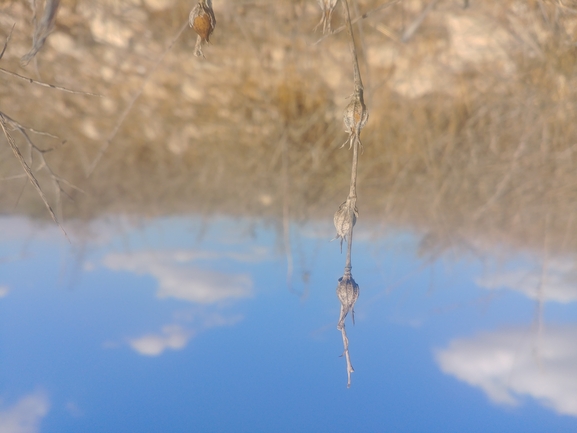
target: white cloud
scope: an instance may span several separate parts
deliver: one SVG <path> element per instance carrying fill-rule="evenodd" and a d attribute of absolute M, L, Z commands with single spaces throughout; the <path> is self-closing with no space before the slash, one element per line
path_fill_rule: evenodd
<path fill-rule="evenodd" d="M 163 327 L 160 334 L 148 334 L 138 338 L 130 340 L 129 343 L 134 350 L 143 355 L 150 356 L 157 356 L 161 354 L 167 349 L 178 350 L 184 348 L 193 334 L 193 332 L 184 329 L 178 325 L 168 325 Z"/>
<path fill-rule="evenodd" d="M 209 304 L 231 298 L 243 298 L 251 295 L 253 283 L 251 277 L 245 274 L 229 274 L 192 267 L 190 262 L 201 259 L 215 260 L 222 258 L 218 254 L 210 252 L 202 252 L 183 250 L 162 252 L 139 252 L 132 254 L 121 254 L 115 253 L 107 255 L 103 260 L 103 264 L 110 269 L 129 271 L 144 275 L 148 274 L 156 278 L 159 284 L 157 295 L 161 298 L 170 297 L 203 304 Z"/>
<path fill-rule="evenodd" d="M 6 286 L 0 285 L 0 298 L 2 298 L 8 295 L 9 291 L 10 291 L 8 287 Z"/>
<path fill-rule="evenodd" d="M 561 414 L 577 416 L 577 342 L 575 338 L 577 326 L 566 326 L 562 328 L 545 329 L 542 334 L 536 335 L 526 330 L 508 330 L 481 334 L 473 338 L 453 340 L 446 349 L 438 350 L 435 357 L 443 372 L 454 376 L 470 385 L 481 388 L 493 402 L 511 405 L 519 404 L 519 397 L 524 395 L 532 397 Z"/>
<path fill-rule="evenodd" d="M 37 391 L 22 398 L 12 406 L 8 408 L 0 410 L 0 433 L 34 433 L 39 432 L 40 422 L 43 417 L 48 413 L 49 407 L 49 400 L 43 391 Z"/>
<path fill-rule="evenodd" d="M 552 260 L 548 265 L 547 273 L 543 277 L 540 270 L 516 270 L 504 272 L 479 278 L 476 281 L 477 285 L 483 288 L 494 290 L 506 288 L 520 292 L 532 299 L 538 300 L 540 295 L 544 301 L 553 301 L 561 303 L 568 303 L 577 301 L 577 270 L 572 262 L 558 260 L 554 261 Z M 541 287 L 541 295 L 538 288 Z"/>
<path fill-rule="evenodd" d="M 160 333 L 150 333 L 137 338 L 131 339 L 128 342 L 131 348 L 142 355 L 151 356 L 158 356 L 168 349 L 177 350 L 183 349 L 187 345 L 189 341 L 199 333 L 210 328 L 225 326 L 231 326 L 242 320 L 242 316 L 236 315 L 229 317 L 225 317 L 218 313 L 203 313 L 199 314 L 179 314 L 181 320 L 189 322 L 196 321 L 195 329 L 186 329 L 177 324 L 167 325 L 162 328 Z"/>

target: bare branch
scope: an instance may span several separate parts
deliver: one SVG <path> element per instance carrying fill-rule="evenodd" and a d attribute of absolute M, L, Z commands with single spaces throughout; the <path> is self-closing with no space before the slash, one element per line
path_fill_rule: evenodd
<path fill-rule="evenodd" d="M 94 93 L 74 90 L 59 86 L 35 80 L 28 77 L 23 76 L 14 72 L 6 70 L 7 69 L 0 68 L 0 72 L 22 79 L 29 82 L 31 84 L 35 84 L 37 85 L 54 89 L 69 93 L 90 96 L 102 97 L 102 95 Z"/>
<path fill-rule="evenodd" d="M 352 25 L 359 21 L 368 18 L 375 13 L 401 2 L 401 0 L 392 0 L 376 8 L 366 12 L 350 21 Z M 341 32 L 347 29 L 348 24 L 344 24 L 331 32 L 319 38 L 316 42 L 312 44 L 313 46 L 318 44 L 326 38 L 330 36 Z"/>
<path fill-rule="evenodd" d="M 345 327 L 344 325 L 341 329 L 342 336 L 344 349 L 343 355 L 345 356 L 347 365 L 347 388 L 350 388 L 351 384 L 351 373 L 354 372 L 354 369 L 351 362 L 350 357 L 348 345 L 348 340 Z"/>
<path fill-rule="evenodd" d="M 14 30 L 15 25 L 14 23 L 7 38 L 4 45 L 2 50 L 0 54 L 0 59 L 2 58 L 4 54 L 10 40 L 12 35 L 13 30 Z"/>
<path fill-rule="evenodd" d="M 7 120 L 4 114 L 0 112 L 0 125 L 2 128 L 5 136 L 9 143 L 10 147 L 22 166 L 28 178 L 36 189 L 47 209 L 51 217 L 61 230 L 69 242 L 71 242 L 66 232 L 61 225 L 58 220 L 38 182 L 13 139 L 7 130 Z"/>
<path fill-rule="evenodd" d="M 43 15 L 39 22 L 36 21 L 36 11 L 34 11 L 34 16 L 35 28 L 33 36 L 33 44 L 31 50 L 21 58 L 21 65 L 26 66 L 43 46 L 47 38 L 53 29 L 59 5 L 60 0 L 46 0 Z"/>

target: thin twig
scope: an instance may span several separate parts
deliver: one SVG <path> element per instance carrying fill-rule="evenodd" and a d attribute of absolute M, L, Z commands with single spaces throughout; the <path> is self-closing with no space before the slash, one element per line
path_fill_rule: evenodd
<path fill-rule="evenodd" d="M 351 384 L 351 373 L 354 372 L 354 369 L 351 362 L 350 357 L 348 345 L 348 338 L 346 332 L 345 326 L 343 325 L 341 329 L 342 336 L 344 349 L 343 355 L 345 356 L 347 365 L 347 378 L 348 376 L 347 384 L 347 388 L 350 388 Z"/>
<path fill-rule="evenodd" d="M 6 40 L 2 50 L 0 54 L 0 59 L 2 58 L 4 54 L 10 40 L 15 26 L 15 23 L 14 23 Z"/>
<path fill-rule="evenodd" d="M 360 134 L 362 128 L 368 119 L 368 113 L 363 100 L 363 85 L 360 73 L 349 9 L 348 0 L 343 0 L 345 15 L 349 37 L 349 45 L 352 59 L 354 76 L 354 91 L 351 101 L 345 111 L 344 121 L 346 130 L 350 134 L 349 141 L 353 148 L 353 155 L 349 193 L 347 199 L 335 214 L 335 226 L 337 230 L 337 236 L 344 237 L 340 229 L 348 229 L 347 238 L 347 254 L 343 277 L 340 278 L 337 288 L 337 295 L 341 304 L 340 317 L 336 328 L 341 331 L 343 342 L 344 354 L 347 364 L 347 387 L 351 387 L 351 373 L 355 371 L 350 360 L 349 345 L 345 327 L 345 318 L 350 310 L 354 325 L 354 305 L 359 295 L 359 288 L 352 276 L 352 255 L 353 231 L 358 212 L 356 205 L 357 194 L 356 189 L 359 149 L 361 145 Z M 349 214 L 340 214 L 341 209 Z"/>
<path fill-rule="evenodd" d="M 8 125 L 15 129 L 21 130 L 25 130 L 29 131 L 38 135 L 48 136 L 48 137 L 56 139 L 60 139 L 60 137 L 44 131 L 39 131 L 29 127 L 23 125 L 11 118 L 4 113 L 4 118 Z M 39 152 L 43 153 L 48 152 L 52 150 L 52 148 L 43 150 L 36 148 Z M 27 137 L 29 142 L 31 140 Z"/>
<path fill-rule="evenodd" d="M 0 178 L 0 181 L 5 181 L 19 179 L 28 177 L 25 175 L 27 174 L 20 174 L 18 175 L 8 176 Z"/>
<path fill-rule="evenodd" d="M 29 82 L 31 84 L 35 84 L 37 85 L 54 89 L 69 93 L 90 96 L 102 97 L 104 95 L 94 93 L 74 90 L 69 89 L 64 87 L 38 81 L 21 75 L 11 71 L 5 70 L 7 69 L 0 68 L 0 72 L 22 79 Z"/>
<path fill-rule="evenodd" d="M 355 89 L 355 93 L 360 90 L 363 91 L 363 86 L 361 78 L 360 71 L 358 63 L 358 57 L 357 55 L 350 14 L 348 3 L 348 0 L 344 0 L 343 2 L 346 12 L 346 19 L 348 27 L 347 29 L 349 34 L 349 46 L 353 60 L 354 81 Z"/>
<path fill-rule="evenodd" d="M 47 38 L 53 30 L 56 17 L 60 1 L 61 0 L 46 0 L 45 3 L 43 16 L 39 22 L 36 21 L 36 10 L 34 10 L 34 15 L 33 19 L 35 26 L 33 37 L 33 42 L 31 50 L 21 58 L 21 63 L 23 66 L 27 65 L 43 46 Z"/>
<path fill-rule="evenodd" d="M 66 232 L 61 225 L 46 198 L 38 182 L 14 141 L 14 140 L 7 130 L 7 122 L 4 114 L 0 112 L 0 125 L 2 128 L 5 136 L 9 143 L 10 147 L 22 166 L 28 178 L 36 189 L 47 209 L 51 217 L 61 230 L 69 242 L 71 242 Z"/>
<path fill-rule="evenodd" d="M 401 2 L 403 0 L 392 0 L 376 8 L 366 12 L 350 21 L 352 25 L 361 20 L 368 18 L 375 13 Z M 323 36 L 316 41 L 312 44 L 313 46 L 318 44 L 328 37 L 341 32 L 347 29 L 347 24 L 344 24 L 331 32 Z"/>

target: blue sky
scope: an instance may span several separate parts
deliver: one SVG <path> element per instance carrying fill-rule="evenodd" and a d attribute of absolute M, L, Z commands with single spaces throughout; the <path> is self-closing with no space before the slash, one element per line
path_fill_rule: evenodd
<path fill-rule="evenodd" d="M 71 230 L 72 247 L 53 226 L 39 226 L 20 218 L 2 218 L 0 260 L 0 432 L 127 431 L 378 431 L 404 432 L 498 431 L 574 431 L 577 424 L 576 342 L 574 269 L 569 258 L 552 258 L 540 290 L 536 290 L 542 275 L 539 259 L 526 254 L 495 254 L 487 248 L 482 263 L 473 257 L 446 255 L 429 264 L 416 257 L 419 236 L 404 232 L 377 235 L 359 230 L 354 243 L 353 274 L 362 291 L 356 307 L 356 327 L 346 321 L 353 365 L 352 388 L 346 389 L 346 370 L 340 333 L 335 329 L 340 307 L 334 291 L 345 262 L 328 226 L 291 227 L 294 270 L 289 289 L 283 244 L 274 231 L 252 222 L 219 219 L 210 223 L 184 217 L 135 223 L 115 218 Z M 543 327 L 535 318 L 537 299 L 543 300 Z M 307 284 L 301 278 L 305 271 L 311 274 Z"/>

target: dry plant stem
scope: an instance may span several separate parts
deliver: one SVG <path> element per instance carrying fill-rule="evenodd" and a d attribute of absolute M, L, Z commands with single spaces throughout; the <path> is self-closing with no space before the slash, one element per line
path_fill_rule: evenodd
<path fill-rule="evenodd" d="M 31 50 L 21 58 L 21 64 L 25 66 L 34 58 L 37 53 L 43 46 L 47 38 L 54 28 L 54 24 L 59 6 L 60 0 L 46 0 L 42 18 L 38 23 L 36 20 L 36 11 L 33 4 L 34 14 L 33 19 L 35 26 L 33 37 L 33 42 Z"/>
<path fill-rule="evenodd" d="M 67 239 L 70 242 L 67 234 L 59 222 L 54 212 L 48 202 L 38 182 L 14 141 L 12 137 L 8 132 L 6 128 L 7 124 L 7 120 L 2 112 L 0 115 L 0 125 L 2 128 L 5 136 L 14 154 L 22 166 L 28 178 L 35 188 L 43 201 L 52 219 L 56 223 Z"/>
<path fill-rule="evenodd" d="M 346 332 L 345 326 L 341 327 L 342 340 L 343 338 L 344 353 L 343 353 L 346 359 L 347 365 L 347 374 L 348 378 L 347 383 L 347 388 L 350 388 L 351 384 L 351 373 L 354 372 L 354 369 L 351 362 L 350 357 L 348 346 L 348 338 Z"/>
<path fill-rule="evenodd" d="M 362 146 L 360 139 L 360 134 L 362 129 L 368 121 L 369 114 L 364 102 L 364 91 L 358 63 L 358 59 L 348 5 L 348 1 L 344 1 L 345 13 L 346 20 L 348 24 L 348 32 L 350 37 L 349 42 L 353 66 L 354 80 L 354 92 L 348 105 L 345 111 L 343 120 L 345 125 L 345 131 L 349 134 L 349 138 L 343 145 L 349 144 L 349 150 L 357 141 Z"/>
<path fill-rule="evenodd" d="M 87 178 L 91 175 L 118 132 L 135 103 L 142 93 L 146 85 L 151 78 L 166 55 L 172 48 L 182 33 L 188 26 L 188 19 L 181 27 L 164 52 L 163 52 L 145 78 L 139 90 L 135 94 L 125 109 L 120 116 L 115 126 L 103 145 L 102 146 L 93 162 L 89 168 L 87 174 Z"/>
<path fill-rule="evenodd" d="M 363 30 L 363 26 L 361 22 L 357 20 L 357 29 L 359 37 L 361 51 L 363 55 L 362 57 L 366 75 L 365 77 L 368 81 L 370 87 L 371 80 L 370 73 L 370 69 L 368 65 L 367 56 L 366 57 L 367 50 L 365 44 L 364 34 Z M 353 0 L 354 11 L 355 15 L 360 16 L 358 4 L 358 0 Z"/>
<path fill-rule="evenodd" d="M 356 192 L 357 170 L 358 162 L 358 155 L 359 141 L 355 140 L 353 147 L 353 156 L 351 178 L 349 195 L 348 199 L 350 200 L 351 204 L 349 208 L 350 215 L 350 220 L 353 221 L 353 211 L 356 207 L 356 201 L 357 197 Z M 345 267 L 345 273 L 348 272 L 350 273 L 352 269 L 351 257 L 353 238 L 353 233 L 354 225 L 350 224 L 350 230 L 348 236 L 347 255 Z"/>
<path fill-rule="evenodd" d="M 401 0 L 393 0 L 382 5 L 376 8 L 366 12 L 352 20 L 351 19 L 351 24 L 354 24 L 359 21 L 368 18 L 375 13 L 401 2 Z M 314 46 L 321 42 L 326 38 L 330 36 L 341 32 L 347 29 L 347 24 L 345 24 L 318 39 L 315 43 L 311 44 Z"/>
<path fill-rule="evenodd" d="M 0 59 L 2 58 L 5 52 L 12 35 L 13 30 L 14 30 L 15 25 L 14 23 L 7 38 L 4 45 L 2 50 L 0 54 Z"/>
<path fill-rule="evenodd" d="M 7 70 L 0 67 L 0 72 L 22 79 L 29 82 L 31 84 L 35 84 L 37 85 L 54 89 L 69 93 L 89 96 L 93 96 L 102 97 L 102 95 L 88 92 L 73 90 L 59 86 L 38 81 Z"/>
<path fill-rule="evenodd" d="M 91 96 L 97 96 L 101 97 L 102 95 L 86 92 L 71 90 L 63 87 L 50 84 L 38 81 L 21 75 L 4 69 L 0 67 L 0 72 L 22 79 L 29 82 L 31 84 L 36 84 L 45 87 L 51 88 L 65 92 L 69 93 L 86 95 Z M 0 59 L 2 58 L 7 48 L 9 41 L 10 41 L 15 24 L 14 24 L 7 38 L 1 53 L 0 54 Z"/>
<path fill-rule="evenodd" d="M 55 174 L 44 158 L 44 154 L 53 150 L 53 148 L 43 149 L 38 148 L 30 138 L 26 132 L 26 128 L 3 113 L 3 117 L 6 124 L 19 131 L 29 146 L 29 158 L 32 162 L 33 149 L 36 152 L 40 159 L 40 165 L 39 169 L 45 168 L 52 180 L 56 189 L 57 202 L 60 204 L 60 193 L 64 194 L 71 199 L 70 195 L 61 187 L 61 182 L 80 192 L 85 194 L 85 192 L 81 189 Z M 56 137 L 47 133 L 46 133 L 42 133 L 40 134 Z"/>
<path fill-rule="evenodd" d="M 363 99 L 363 86 L 359 68 L 348 3 L 348 0 L 343 0 L 349 36 L 349 45 L 352 57 L 354 77 L 354 93 L 353 97 L 356 102 L 355 108 L 350 115 L 349 123 L 353 125 L 347 125 L 347 120 L 348 116 L 345 117 L 345 124 L 350 131 L 351 137 L 350 139 L 353 146 L 353 156 L 349 194 L 347 200 L 347 204 L 349 215 L 349 228 L 347 248 L 347 254 L 343 278 L 339 280 L 339 285 L 337 291 L 341 304 L 341 313 L 337 328 L 341 330 L 343 340 L 344 352 L 347 364 L 347 387 L 349 388 L 351 384 L 351 374 L 354 370 L 350 358 L 348 340 L 344 320 L 349 307 L 354 324 L 354 304 L 358 296 L 358 286 L 354 281 L 351 274 L 352 266 L 352 250 L 355 212 L 356 206 L 356 189 L 358 162 L 358 157 L 360 142 L 359 134 L 362 127 L 366 121 L 365 115 L 367 114 Z M 345 287 L 341 286 L 341 283 L 346 281 Z M 344 297 L 341 289 L 346 289 Z M 360 105 L 360 112 L 357 112 L 358 105 Z M 354 130 L 349 127 L 354 125 Z M 358 114 L 358 119 L 354 118 Z"/>
<path fill-rule="evenodd" d="M 355 89 L 355 94 L 364 89 L 363 86 L 360 73 L 353 32 L 348 3 L 348 0 L 344 0 L 343 2 L 346 14 L 347 28 L 350 37 L 349 42 L 349 46 L 353 60 L 354 81 Z"/>
<path fill-rule="evenodd" d="M 60 139 L 60 137 L 44 131 L 39 131 L 29 127 L 24 126 L 14 120 L 5 114 L 3 114 L 5 121 L 12 127 L 21 131 L 24 130 L 29 131 L 35 134 L 45 136 L 56 139 Z M 44 153 L 53 150 L 52 148 L 44 150 L 36 149 L 40 152 Z M 26 136 L 27 140 L 30 139 Z M 34 145 L 35 149 L 37 147 Z"/>

